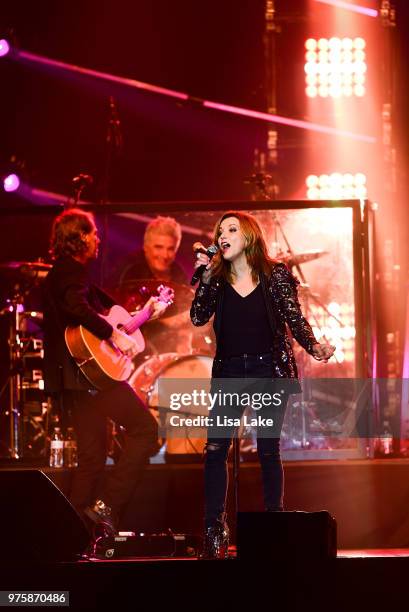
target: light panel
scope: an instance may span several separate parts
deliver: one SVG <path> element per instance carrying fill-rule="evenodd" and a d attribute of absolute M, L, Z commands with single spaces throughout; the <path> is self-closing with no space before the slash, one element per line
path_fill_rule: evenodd
<path fill-rule="evenodd" d="M 343 38 L 333 37 L 329 39 L 323 38 L 318 39 L 310 38 L 305 41 L 305 53 L 306 95 L 311 98 L 320 97 L 324 98 L 328 97 L 335 98 L 356 96 L 361 98 L 366 94 L 365 83 L 365 77 L 367 69 L 365 49 L 366 43 L 362 37 L 350 38 Z"/>
<path fill-rule="evenodd" d="M 328 199 L 332 200 L 351 199 L 365 199 L 367 196 L 366 175 L 362 173 L 349 173 L 343 174 L 335 172 L 334 173 L 317 175 L 311 174 L 307 176 L 305 182 L 307 190 L 307 198 L 311 200 L 321 200 Z"/>

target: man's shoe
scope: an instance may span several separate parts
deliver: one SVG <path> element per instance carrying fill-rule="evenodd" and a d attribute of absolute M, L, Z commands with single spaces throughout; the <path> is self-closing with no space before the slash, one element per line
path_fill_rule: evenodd
<path fill-rule="evenodd" d="M 94 538 L 114 538 L 117 534 L 116 522 L 111 508 L 104 503 L 103 500 L 96 500 L 95 504 L 91 507 L 86 507 L 84 510 L 84 514 L 94 523 Z"/>

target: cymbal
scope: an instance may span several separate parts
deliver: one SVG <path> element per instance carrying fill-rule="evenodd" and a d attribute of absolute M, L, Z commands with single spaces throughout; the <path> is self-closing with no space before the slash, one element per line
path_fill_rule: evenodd
<path fill-rule="evenodd" d="M 52 267 L 52 265 L 39 260 L 40 261 L 28 262 L 18 261 L 0 262 L 0 269 L 9 270 L 25 275 L 32 276 L 40 275 L 42 273 L 47 273 Z"/>
<path fill-rule="evenodd" d="M 142 307 L 151 296 L 157 295 L 159 286 L 164 285 L 173 289 L 174 293 L 173 303 L 160 318 L 165 319 L 189 310 L 194 296 L 194 291 L 190 286 L 177 283 L 170 281 L 161 281 L 158 279 L 133 279 L 122 283 L 117 288 L 115 292 L 118 298 L 120 304 L 130 311 L 135 311 Z"/>
<path fill-rule="evenodd" d="M 286 263 L 290 268 L 298 264 L 305 263 L 316 259 L 328 254 L 328 251 L 316 249 L 298 253 L 293 253 L 293 254 L 281 252 L 275 256 L 275 259 L 280 262 Z"/>
<path fill-rule="evenodd" d="M 9 290 L 15 291 L 18 286 L 18 291 L 28 291 L 39 285 L 45 278 L 52 267 L 52 265 L 39 260 L 34 262 L 24 261 L 18 261 L 0 262 L 0 275 L 9 286 Z"/>

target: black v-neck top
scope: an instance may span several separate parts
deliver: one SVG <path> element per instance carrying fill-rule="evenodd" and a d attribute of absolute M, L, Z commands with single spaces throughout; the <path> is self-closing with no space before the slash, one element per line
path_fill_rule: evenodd
<path fill-rule="evenodd" d="M 221 334 L 217 353 L 222 357 L 240 356 L 245 354 L 252 355 L 270 352 L 272 343 L 272 334 L 263 297 L 261 283 L 251 293 L 243 298 L 229 283 L 226 283 L 223 304 L 221 327 Z"/>

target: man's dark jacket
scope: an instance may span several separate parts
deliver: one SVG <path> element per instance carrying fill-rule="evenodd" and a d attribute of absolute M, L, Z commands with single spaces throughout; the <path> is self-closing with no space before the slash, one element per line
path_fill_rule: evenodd
<path fill-rule="evenodd" d="M 47 392 L 52 393 L 59 392 L 63 390 L 86 390 L 92 388 L 91 383 L 82 374 L 68 350 L 65 343 L 64 334 L 66 326 L 73 326 L 82 325 L 98 337 L 102 339 L 107 339 L 112 335 L 113 327 L 99 315 L 111 307 L 115 303 L 112 299 L 90 281 L 87 267 L 69 256 L 57 259 L 44 282 L 44 368 L 45 388 Z"/>

